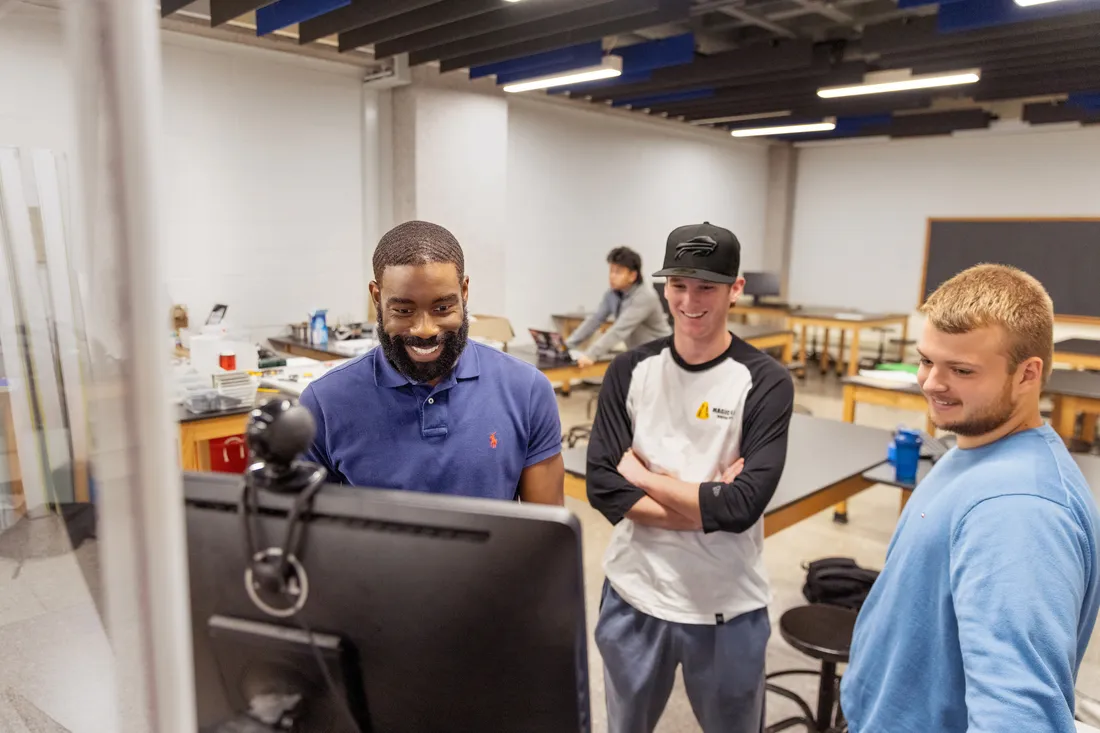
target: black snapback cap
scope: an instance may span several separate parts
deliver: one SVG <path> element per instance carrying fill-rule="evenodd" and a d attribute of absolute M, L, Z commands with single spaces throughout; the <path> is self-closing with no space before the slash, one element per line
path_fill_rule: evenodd
<path fill-rule="evenodd" d="M 674 230 L 667 239 L 663 269 L 655 273 L 653 277 L 688 277 L 717 283 L 732 284 L 737 280 L 740 261 L 740 242 L 730 230 L 706 223 L 683 226 Z"/>

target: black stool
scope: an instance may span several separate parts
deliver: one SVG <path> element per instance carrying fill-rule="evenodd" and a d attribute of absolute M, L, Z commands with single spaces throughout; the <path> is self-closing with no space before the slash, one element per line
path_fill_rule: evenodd
<path fill-rule="evenodd" d="M 804 714 L 800 717 L 790 718 L 767 727 L 765 733 L 776 733 L 795 726 L 802 726 L 815 733 L 839 730 L 845 725 L 839 702 L 839 677 L 836 672 L 837 663 L 848 663 L 851 642 L 857 613 L 849 609 L 823 604 L 815 604 L 792 609 L 784 613 L 780 620 L 781 636 L 798 651 L 822 662 L 821 671 L 789 670 L 767 674 L 767 681 L 783 676 L 808 675 L 820 677 L 820 682 L 816 716 L 805 701 L 795 693 L 769 682 L 766 686 L 767 691 L 778 694 L 795 702 Z"/>
<path fill-rule="evenodd" d="M 603 377 L 582 379 L 581 386 L 588 389 L 594 389 L 586 405 L 586 417 L 588 422 L 572 426 L 562 438 L 562 442 L 566 444 L 569 448 L 573 448 L 580 440 L 589 440 L 593 425 L 592 421 L 594 409 L 597 403 L 599 394 L 603 381 Z"/>

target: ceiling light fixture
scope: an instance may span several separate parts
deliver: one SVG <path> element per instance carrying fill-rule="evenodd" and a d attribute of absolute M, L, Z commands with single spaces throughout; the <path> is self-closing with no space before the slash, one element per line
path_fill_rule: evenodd
<path fill-rule="evenodd" d="M 914 90 L 975 83 L 980 79 L 979 70 L 974 69 L 947 74 L 925 75 L 913 76 L 906 71 L 901 74 L 894 72 L 867 75 L 868 81 L 858 85 L 821 88 L 816 94 L 823 98 L 834 98 Z"/>
<path fill-rule="evenodd" d="M 502 91 L 510 93 L 516 93 L 548 88 L 558 86 L 576 84 L 621 76 L 622 62 L 621 57 L 608 55 L 603 57 L 601 65 L 572 70 L 564 73 L 535 78 L 504 86 Z"/>
<path fill-rule="evenodd" d="M 1044 4 L 1057 1 L 1058 0 L 1015 0 L 1015 2 L 1018 6 L 1027 7 L 1037 5 Z"/>
<path fill-rule="evenodd" d="M 826 132 L 834 130 L 836 126 L 834 121 L 824 121 L 819 123 L 814 123 L 756 128 L 740 129 L 731 131 L 732 137 L 744 137 L 765 136 L 819 132 Z"/>

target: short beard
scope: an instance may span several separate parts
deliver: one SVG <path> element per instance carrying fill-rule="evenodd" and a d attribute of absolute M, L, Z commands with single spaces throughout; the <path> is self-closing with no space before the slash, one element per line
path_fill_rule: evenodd
<path fill-rule="evenodd" d="M 418 383 L 430 383 L 445 376 L 451 372 L 467 345 L 469 326 L 468 315 L 464 307 L 462 324 L 457 331 L 444 331 L 432 339 L 421 339 L 412 337 L 390 336 L 385 330 L 381 310 L 377 318 L 377 331 L 379 342 L 388 361 L 397 371 L 412 381 Z M 410 346 L 430 348 L 441 342 L 442 346 L 440 355 L 432 362 L 415 362 L 409 355 L 405 347 Z"/>
<path fill-rule="evenodd" d="M 1001 399 L 998 403 L 979 414 L 957 423 L 949 424 L 937 424 L 936 427 L 963 437 L 978 437 L 989 433 L 1001 427 L 1011 419 L 1017 406 L 1011 397 L 1011 382 L 1006 387 Z"/>

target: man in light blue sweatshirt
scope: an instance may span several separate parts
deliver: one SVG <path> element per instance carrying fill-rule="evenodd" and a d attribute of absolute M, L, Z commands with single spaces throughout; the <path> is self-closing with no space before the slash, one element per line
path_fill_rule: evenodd
<path fill-rule="evenodd" d="M 853 733 L 1073 733 L 1075 679 L 1097 617 L 1100 570 L 1096 544 L 1100 518 L 1090 488 L 1060 439 L 1040 418 L 1039 397 L 1052 364 L 1054 308 L 1042 284 L 1023 272 L 999 265 L 983 265 L 964 271 L 941 286 L 921 308 L 927 319 L 920 344 L 921 364 L 918 377 L 936 426 L 958 434 L 958 446 L 941 458 L 914 493 L 901 518 L 888 551 L 886 564 L 858 618 L 849 667 L 842 681 L 842 705 Z"/>

